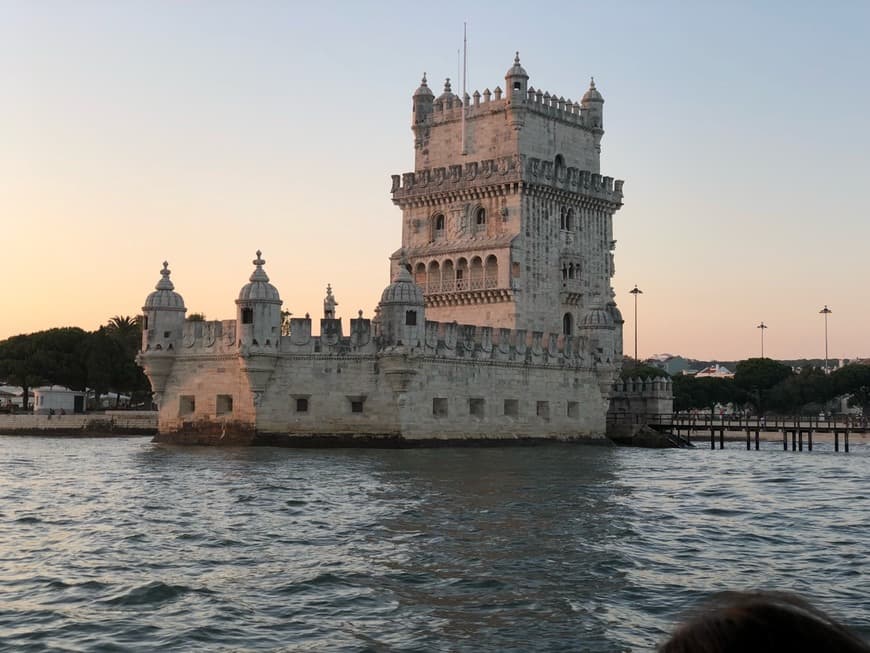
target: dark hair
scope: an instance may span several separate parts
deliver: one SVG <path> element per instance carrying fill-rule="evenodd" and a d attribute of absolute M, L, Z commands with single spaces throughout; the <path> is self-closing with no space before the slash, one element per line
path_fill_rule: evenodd
<path fill-rule="evenodd" d="M 849 653 L 870 653 L 870 646 L 857 635 L 799 597 L 783 592 L 725 592 L 714 597 L 685 622 L 677 627 L 669 640 L 659 647 L 659 653 L 775 653 L 780 651 L 792 653 L 830 651 Z"/>

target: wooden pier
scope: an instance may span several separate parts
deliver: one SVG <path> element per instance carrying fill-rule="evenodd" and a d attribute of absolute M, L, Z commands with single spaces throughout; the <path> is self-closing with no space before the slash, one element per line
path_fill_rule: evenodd
<path fill-rule="evenodd" d="M 745 440 L 746 450 L 760 450 L 760 439 L 768 441 L 781 438 L 784 451 L 788 451 L 790 440 L 792 452 L 813 451 L 814 436 L 818 434 L 833 434 L 834 452 L 844 452 L 850 452 L 850 435 L 870 433 L 870 429 L 864 421 L 799 417 L 746 417 L 700 413 L 654 414 L 610 413 L 607 421 L 612 424 L 645 424 L 657 430 L 672 434 L 678 442 L 693 446 L 697 446 L 709 438 L 710 449 L 715 449 L 718 440 L 719 449 L 724 449 L 726 440 L 732 442 Z"/>

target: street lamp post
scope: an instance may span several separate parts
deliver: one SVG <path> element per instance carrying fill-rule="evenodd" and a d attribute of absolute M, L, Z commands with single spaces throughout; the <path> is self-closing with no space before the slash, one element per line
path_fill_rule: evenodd
<path fill-rule="evenodd" d="M 832 313 L 831 309 L 829 309 L 826 304 L 823 309 L 818 312 L 824 315 L 825 331 L 825 365 L 824 369 L 826 374 L 828 373 L 828 330 L 827 323 L 828 315 Z"/>
<path fill-rule="evenodd" d="M 643 291 L 640 290 L 636 284 L 634 288 L 629 292 L 634 295 L 634 357 L 636 362 L 639 362 L 638 358 L 637 339 L 637 298 L 640 293 L 641 295 Z"/>
<path fill-rule="evenodd" d="M 761 330 L 761 358 L 764 359 L 764 329 L 770 328 L 762 322 L 756 327 Z"/>

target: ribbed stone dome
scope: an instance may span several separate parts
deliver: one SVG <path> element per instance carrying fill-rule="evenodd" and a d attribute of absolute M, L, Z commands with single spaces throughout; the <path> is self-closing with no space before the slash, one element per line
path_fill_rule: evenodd
<path fill-rule="evenodd" d="M 595 85 L 594 78 L 591 78 L 589 89 L 585 92 L 581 100 L 581 104 L 585 105 L 591 102 L 603 103 L 604 100 L 601 94 L 597 90 Z"/>
<path fill-rule="evenodd" d="M 613 322 L 605 309 L 598 307 L 594 307 L 585 315 L 580 326 L 590 328 L 595 328 L 612 326 Z"/>
<path fill-rule="evenodd" d="M 513 65 L 507 72 L 505 76 L 506 78 L 511 77 L 523 77 L 528 79 L 528 75 L 524 68 L 520 64 L 519 54 L 517 51 L 516 54 Z"/>
<path fill-rule="evenodd" d="M 258 250 L 256 253 L 257 257 L 253 262 L 256 267 L 250 278 L 250 282 L 241 288 L 237 301 L 260 301 L 281 303 L 280 297 L 277 289 L 269 281 L 269 279 L 262 266 L 265 264 L 265 260 L 261 258 L 262 252 Z"/>
<path fill-rule="evenodd" d="M 413 97 L 419 97 L 426 96 L 434 99 L 434 94 L 428 86 L 427 82 L 426 73 L 424 73 L 422 79 L 421 84 L 415 92 Z"/>
<path fill-rule="evenodd" d="M 156 290 L 149 294 L 143 307 L 143 311 L 158 309 L 185 310 L 183 299 L 181 295 L 174 291 L 174 286 L 170 279 L 171 272 L 168 268 L 168 262 L 164 261 L 160 281 L 155 285 Z"/>
<path fill-rule="evenodd" d="M 414 282 L 405 266 L 400 264 L 399 270 L 393 282 L 385 288 L 382 294 L 381 301 L 381 305 L 398 304 L 409 306 L 424 306 L 424 300 L 422 288 Z"/>

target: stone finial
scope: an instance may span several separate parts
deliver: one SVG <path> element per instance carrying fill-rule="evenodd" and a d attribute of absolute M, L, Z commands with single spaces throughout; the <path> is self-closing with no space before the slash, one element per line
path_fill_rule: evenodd
<path fill-rule="evenodd" d="M 155 287 L 158 290 L 173 290 L 175 285 L 171 282 L 170 277 L 171 272 L 168 267 L 168 262 L 164 260 L 163 264 L 163 268 L 160 272 L 161 278 Z"/>
<path fill-rule="evenodd" d="M 326 290 L 326 296 L 323 303 L 324 307 L 324 319 L 335 319 L 335 308 L 338 304 L 333 294 L 332 289 L 329 283 Z"/>
<path fill-rule="evenodd" d="M 444 89 L 444 93 L 452 93 L 450 79 L 449 77 L 445 79 Z"/>
<path fill-rule="evenodd" d="M 266 261 L 262 258 L 262 251 L 258 249 L 256 253 L 257 258 L 252 261 L 252 262 L 256 267 L 249 280 L 252 282 L 262 281 L 268 283 L 269 279 L 263 268 Z"/>

